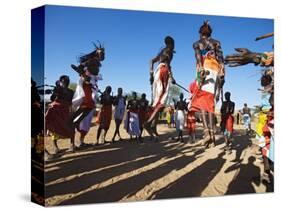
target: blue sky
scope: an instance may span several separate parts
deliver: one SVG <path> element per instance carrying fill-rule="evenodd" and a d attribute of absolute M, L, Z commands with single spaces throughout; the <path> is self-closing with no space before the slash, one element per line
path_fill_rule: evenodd
<path fill-rule="evenodd" d="M 254 41 L 256 37 L 273 31 L 273 20 L 266 19 L 240 18 L 182 14 L 104 9 L 69 7 L 46 6 L 45 17 L 45 78 L 47 84 L 54 84 L 61 74 L 70 75 L 70 80 L 77 83 L 79 76 L 71 70 L 70 64 L 77 64 L 77 57 L 81 54 L 91 52 L 94 48 L 92 42 L 98 40 L 105 44 L 106 57 L 102 64 L 101 70 L 104 80 L 99 82 L 99 87 L 103 90 L 107 85 L 111 85 L 115 94 L 118 87 L 122 87 L 125 92 L 136 91 L 141 93 L 145 92 L 150 100 L 149 67 L 149 62 L 159 51 L 164 45 L 163 40 L 166 35 L 174 37 L 176 53 L 171 65 L 175 79 L 180 84 L 186 87 L 195 79 L 195 60 L 192 45 L 199 37 L 198 30 L 204 20 L 208 19 L 213 29 L 213 37 L 220 41 L 225 55 L 233 53 L 235 47 L 246 47 L 257 52 L 272 51 L 273 38 L 265 39 L 258 42 Z M 237 68 L 226 68 L 226 81 L 224 90 L 232 92 L 232 99 L 240 109 L 245 101 L 251 106 L 260 104 L 260 94 L 256 89 L 260 87 L 259 82 L 260 75 L 255 73 L 261 68 L 252 65 L 248 65 Z"/>

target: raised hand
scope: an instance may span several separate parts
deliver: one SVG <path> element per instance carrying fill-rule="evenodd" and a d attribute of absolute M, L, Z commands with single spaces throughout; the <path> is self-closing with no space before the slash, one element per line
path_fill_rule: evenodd
<path fill-rule="evenodd" d="M 252 63 L 256 65 L 260 64 L 262 54 L 260 53 L 253 52 L 246 48 L 235 48 L 235 49 L 238 53 L 227 55 L 224 60 L 225 60 L 225 64 L 230 65 L 228 66 L 232 67 L 240 66 Z"/>

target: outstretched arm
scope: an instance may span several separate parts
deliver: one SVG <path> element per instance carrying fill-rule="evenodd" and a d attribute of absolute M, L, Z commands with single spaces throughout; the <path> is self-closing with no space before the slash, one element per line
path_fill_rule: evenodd
<path fill-rule="evenodd" d="M 228 66 L 232 67 L 240 66 L 252 63 L 256 65 L 259 65 L 261 62 L 262 57 L 262 53 L 259 53 L 253 52 L 246 48 L 235 48 L 235 51 L 239 53 L 230 54 L 225 57 L 225 64 L 230 65 Z"/>

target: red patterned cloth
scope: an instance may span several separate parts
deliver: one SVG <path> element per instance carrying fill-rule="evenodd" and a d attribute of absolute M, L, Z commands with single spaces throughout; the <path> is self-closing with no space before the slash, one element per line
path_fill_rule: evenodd
<path fill-rule="evenodd" d="M 70 104 L 60 101 L 53 101 L 55 102 L 51 103 L 50 107 L 47 111 L 45 118 L 46 129 L 47 129 L 51 132 L 56 134 L 64 138 L 69 138 L 73 136 L 75 132 L 70 123 Z"/>
<path fill-rule="evenodd" d="M 83 88 L 85 95 L 83 98 L 83 101 L 81 105 L 82 108 L 87 108 L 94 109 L 95 107 L 95 102 L 93 101 L 92 94 L 92 88 L 90 84 L 83 83 Z"/>
<path fill-rule="evenodd" d="M 233 133 L 233 131 L 234 117 L 232 115 L 228 115 L 224 118 L 226 118 L 225 122 L 226 126 L 225 124 L 225 129 L 227 130 L 227 132 L 232 133 Z"/>
<path fill-rule="evenodd" d="M 147 122 L 148 117 L 148 113 L 147 112 L 143 110 L 139 110 L 139 114 L 138 112 L 140 125 L 141 127 L 145 122 L 146 120 Z"/>
<path fill-rule="evenodd" d="M 195 133 L 196 122 L 195 113 L 196 112 L 190 111 L 189 111 L 187 115 L 186 123 L 186 127 L 188 131 L 189 134 Z"/>
<path fill-rule="evenodd" d="M 100 112 L 99 113 L 97 123 L 99 123 L 103 130 L 104 129 L 109 129 L 110 123 L 111 123 L 112 115 L 112 106 L 110 105 L 103 105 Z"/>
<path fill-rule="evenodd" d="M 209 112 L 214 113 L 215 105 L 214 98 L 214 94 L 207 92 L 203 90 L 200 90 L 198 85 L 196 81 L 193 81 L 190 86 L 190 90 L 192 94 L 191 105 L 190 110 L 196 112 L 203 110 Z"/>

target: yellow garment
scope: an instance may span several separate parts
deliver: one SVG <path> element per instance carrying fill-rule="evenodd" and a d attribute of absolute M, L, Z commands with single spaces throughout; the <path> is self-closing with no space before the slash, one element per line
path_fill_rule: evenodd
<path fill-rule="evenodd" d="M 166 113 L 166 120 L 169 125 L 171 122 L 171 115 L 169 111 Z"/>
<path fill-rule="evenodd" d="M 263 128 L 265 125 L 267 121 L 267 114 L 261 111 L 262 112 L 259 112 L 258 118 L 258 122 L 256 126 L 256 131 L 259 136 L 262 136 L 263 132 Z"/>

